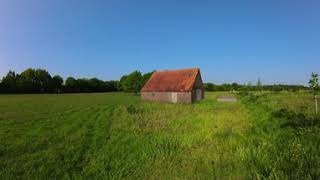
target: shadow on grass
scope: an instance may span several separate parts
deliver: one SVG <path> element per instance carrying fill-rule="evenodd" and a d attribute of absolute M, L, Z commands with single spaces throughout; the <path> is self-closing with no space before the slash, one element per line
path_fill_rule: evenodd
<path fill-rule="evenodd" d="M 281 125 L 281 128 L 285 128 L 289 127 L 294 128 L 303 128 L 320 127 L 320 118 L 318 117 L 309 117 L 302 113 L 298 113 L 294 111 L 283 108 L 279 110 L 272 113 L 274 117 L 282 119 L 283 121 Z"/>

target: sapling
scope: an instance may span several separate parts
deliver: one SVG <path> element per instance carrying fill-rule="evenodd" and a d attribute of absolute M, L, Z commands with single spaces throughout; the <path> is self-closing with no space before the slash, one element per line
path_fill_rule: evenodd
<path fill-rule="evenodd" d="M 314 96 L 315 112 L 316 116 L 318 114 L 318 110 L 317 97 L 317 92 L 319 89 L 319 75 L 315 73 L 312 73 L 311 78 L 309 82 L 310 87 Z"/>

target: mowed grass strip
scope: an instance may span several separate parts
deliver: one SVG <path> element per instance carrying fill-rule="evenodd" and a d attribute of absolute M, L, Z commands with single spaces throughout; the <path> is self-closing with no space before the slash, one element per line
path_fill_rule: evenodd
<path fill-rule="evenodd" d="M 113 94 L 90 94 L 86 95 L 82 94 L 76 95 L 73 94 L 69 95 L 52 95 L 36 95 L 0 96 L 4 105 L 1 111 L 3 115 L 0 122 L 1 134 L 1 175 L 8 176 L 49 176 L 81 175 L 85 161 L 85 153 L 97 147 L 96 144 L 102 144 L 110 134 L 111 120 L 112 116 L 109 114 L 113 111 L 115 104 L 127 103 L 128 100 L 135 101 L 135 97 L 126 98 L 126 95 L 119 95 L 115 98 Z M 30 112 L 30 109 L 26 108 L 32 106 L 33 103 L 36 112 Z M 12 112 L 17 109 L 16 113 Z"/>
<path fill-rule="evenodd" d="M 230 149 L 235 138 L 241 137 L 247 126 L 246 115 L 242 105 L 238 103 L 225 104 L 216 102 L 216 94 L 208 94 L 205 101 L 191 105 L 181 105 L 146 102 L 140 102 L 140 97 L 121 93 L 107 93 L 103 94 L 77 94 L 55 95 L 15 95 L 1 96 L 1 119 L 0 123 L 1 143 L 0 153 L 1 163 L 1 177 L 106 177 L 113 178 L 134 177 L 138 178 L 195 177 L 209 177 L 219 170 L 223 174 L 233 173 L 238 174 L 230 168 L 239 166 L 232 156 L 236 147 Z M 221 165 L 222 163 L 231 167 L 227 170 Z M 225 158 L 221 159 L 221 154 L 225 154 Z"/>

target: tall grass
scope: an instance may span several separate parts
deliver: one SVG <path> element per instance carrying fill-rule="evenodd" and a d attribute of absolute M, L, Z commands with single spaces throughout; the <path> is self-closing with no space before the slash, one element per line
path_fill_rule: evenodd
<path fill-rule="evenodd" d="M 253 178 L 292 179 L 317 179 L 320 175 L 320 154 L 318 150 L 320 146 L 319 127 L 320 119 L 316 117 L 311 117 L 312 105 L 311 95 L 304 93 L 265 93 L 260 95 L 249 94 L 242 97 L 242 99 L 250 111 L 252 127 L 248 133 L 247 138 L 247 143 L 251 150 L 246 156 L 248 166 L 252 168 L 250 175 Z"/>
<path fill-rule="evenodd" d="M 319 177 L 319 129 L 315 119 L 311 118 L 311 111 L 307 94 L 280 93 L 276 94 L 243 94 L 238 102 L 226 103 L 217 102 L 216 97 L 223 93 L 207 93 L 205 100 L 191 105 L 169 104 L 150 102 L 141 102 L 138 96 L 120 93 L 104 93 L 100 94 L 38 95 L 12 95 L 0 96 L 0 178 L 96 178 L 119 179 L 123 178 L 136 179 L 202 179 L 225 178 L 240 179 L 257 178 L 292 179 L 301 178 L 310 179 Z M 302 117 L 313 123 L 302 123 Z"/>

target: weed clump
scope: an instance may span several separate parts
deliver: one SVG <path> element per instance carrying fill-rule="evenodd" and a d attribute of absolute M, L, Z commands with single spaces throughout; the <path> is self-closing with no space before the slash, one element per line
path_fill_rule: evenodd
<path fill-rule="evenodd" d="M 292 119 L 298 117 L 305 118 L 304 114 L 300 113 L 296 113 L 295 111 L 289 110 L 285 108 L 280 108 L 282 109 L 273 112 L 273 116 L 277 118 L 281 118 Z"/>
<path fill-rule="evenodd" d="M 297 128 L 308 128 L 315 126 L 319 126 L 320 124 L 319 118 L 316 118 L 308 117 L 304 114 L 300 112 L 297 112 L 283 108 L 279 110 L 274 112 L 273 113 L 273 117 L 282 119 L 283 121 L 283 123 L 281 125 L 282 128 L 288 127 Z"/>
<path fill-rule="evenodd" d="M 128 113 L 132 115 L 141 114 L 143 113 L 143 108 L 139 107 L 136 106 L 131 104 L 132 105 L 127 106 L 127 108 L 126 109 Z"/>
<path fill-rule="evenodd" d="M 136 105 L 130 105 L 126 107 L 127 112 L 130 114 L 134 122 L 138 124 L 139 128 L 145 127 L 146 126 L 146 122 L 144 118 L 144 110 L 143 108 Z"/>
<path fill-rule="evenodd" d="M 242 92 L 240 92 L 239 95 L 243 100 L 249 103 L 256 103 L 258 101 L 259 97 L 259 96 L 252 93 L 253 92 L 244 91 Z"/>

